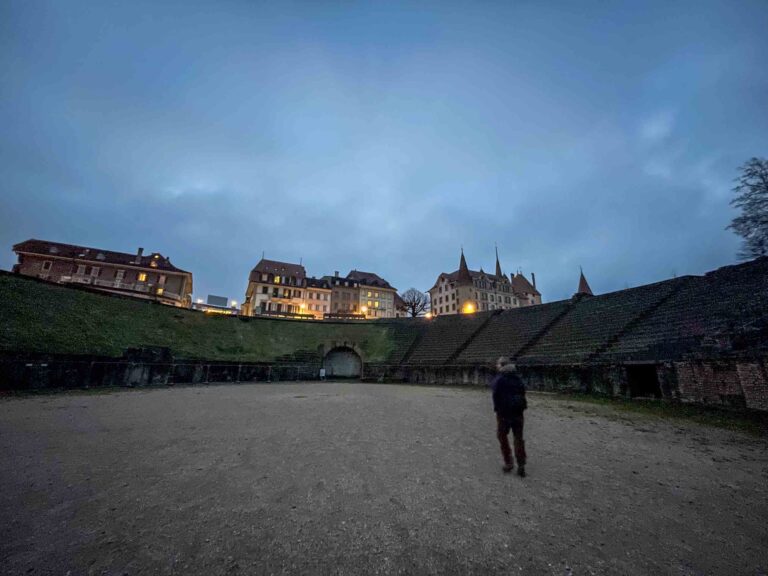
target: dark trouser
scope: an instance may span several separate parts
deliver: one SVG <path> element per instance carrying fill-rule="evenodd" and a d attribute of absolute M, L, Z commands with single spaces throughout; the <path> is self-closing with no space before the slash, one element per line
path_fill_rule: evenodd
<path fill-rule="evenodd" d="M 524 466 L 526 463 L 526 455 L 523 434 L 524 418 L 522 412 L 521 414 L 502 418 L 498 413 L 497 416 L 497 437 L 499 441 L 504 462 L 508 465 L 512 465 L 513 463 L 508 437 L 510 430 L 513 432 L 513 440 L 515 455 L 519 466 Z"/>

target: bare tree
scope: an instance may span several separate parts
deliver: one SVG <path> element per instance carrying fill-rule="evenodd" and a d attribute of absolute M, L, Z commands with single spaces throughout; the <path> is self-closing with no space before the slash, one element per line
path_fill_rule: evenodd
<path fill-rule="evenodd" d="M 768 255 L 768 160 L 753 157 L 741 167 L 741 174 L 736 180 L 737 184 L 733 189 L 736 196 L 730 203 L 741 210 L 741 214 L 732 220 L 728 227 L 745 240 L 739 256 L 745 259 Z"/>
<path fill-rule="evenodd" d="M 427 295 L 414 288 L 410 288 L 403 292 L 400 296 L 403 301 L 403 307 L 411 317 L 417 317 L 427 309 L 428 305 L 428 299 Z"/>

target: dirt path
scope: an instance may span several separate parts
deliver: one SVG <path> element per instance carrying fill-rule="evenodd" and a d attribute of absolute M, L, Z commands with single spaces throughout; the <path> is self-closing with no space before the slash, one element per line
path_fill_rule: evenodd
<path fill-rule="evenodd" d="M 0 404 L 0 566 L 2 574 L 376 574 L 765 574 L 768 569 L 768 441 L 718 429 L 618 412 L 604 406 L 532 395 L 526 423 L 529 478 L 501 474 L 489 397 L 481 390 L 380 385 L 308 383 L 198 387 L 4 400 Z"/>

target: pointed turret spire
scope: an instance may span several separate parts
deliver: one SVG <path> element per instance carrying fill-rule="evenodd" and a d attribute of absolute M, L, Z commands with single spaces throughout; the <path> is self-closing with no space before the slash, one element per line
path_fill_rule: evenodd
<path fill-rule="evenodd" d="M 463 246 L 461 252 L 460 264 L 457 278 L 458 282 L 463 283 L 471 283 L 472 281 L 463 251 Z"/>
<path fill-rule="evenodd" d="M 496 254 L 496 267 L 495 274 L 499 279 L 503 276 L 498 254 L 498 247 L 497 244 L 495 248 Z"/>
<path fill-rule="evenodd" d="M 583 271 L 580 266 L 580 276 L 577 294 L 584 294 L 592 296 L 593 293 L 583 273 Z"/>

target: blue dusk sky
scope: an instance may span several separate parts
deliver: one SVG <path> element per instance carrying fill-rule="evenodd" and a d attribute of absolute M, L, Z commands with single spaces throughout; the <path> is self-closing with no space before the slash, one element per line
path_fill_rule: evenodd
<path fill-rule="evenodd" d="M 429 289 L 439 272 L 456 270 L 462 245 L 471 268 L 493 270 L 497 242 L 504 271 L 534 272 L 545 301 L 567 298 L 576 290 L 580 265 L 598 294 L 735 263 L 739 240 L 725 228 L 734 213 L 729 206 L 736 169 L 751 156 L 768 156 L 768 5 L 767 1 L 529 2 L 187 2 L 3 0 L 0 4 L 0 268 L 10 269 L 16 259 L 10 246 L 30 237 L 130 252 L 140 246 L 169 256 L 175 265 L 193 272 L 196 298 L 212 293 L 242 301 L 249 271 L 261 257 L 304 263 L 310 276 L 357 269 L 376 272 L 399 288 Z"/>

